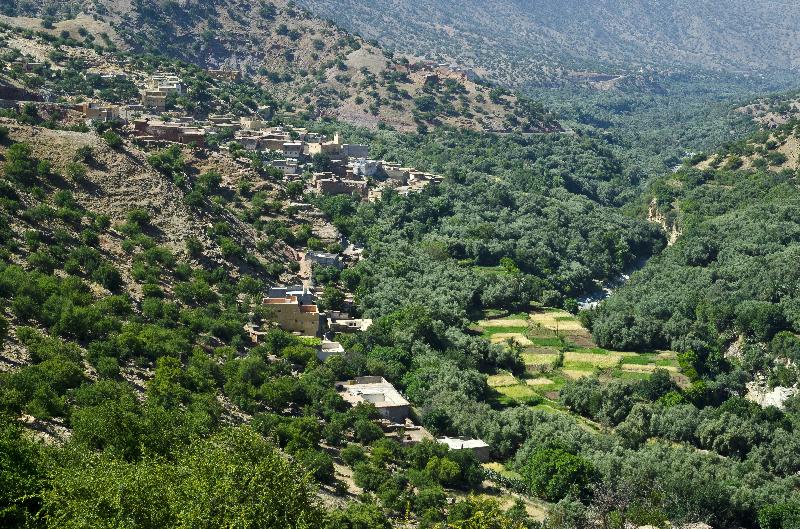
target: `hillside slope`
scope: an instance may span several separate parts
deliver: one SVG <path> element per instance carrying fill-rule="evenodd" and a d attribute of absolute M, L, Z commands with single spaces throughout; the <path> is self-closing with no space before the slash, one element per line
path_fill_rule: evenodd
<path fill-rule="evenodd" d="M 321 16 L 328 17 L 350 29 L 400 51 L 461 61 L 484 70 L 492 77 L 514 85 L 549 83 L 571 77 L 587 78 L 579 73 L 587 69 L 611 74 L 635 72 L 641 67 L 710 69 L 731 72 L 787 72 L 798 66 L 798 13 L 791 3 L 737 0 L 721 6 L 718 2 L 678 0 L 663 2 L 652 0 L 581 0 L 570 2 L 551 0 L 502 0 L 490 3 L 473 0 L 376 0 L 371 2 L 318 0 L 299 0 L 302 4 Z M 601 82 L 612 80 L 613 76 L 595 79 Z"/>
<path fill-rule="evenodd" d="M 373 129 L 384 125 L 404 131 L 412 131 L 422 127 L 444 125 L 491 131 L 537 132 L 560 129 L 553 118 L 539 105 L 509 93 L 498 93 L 457 71 L 436 71 L 430 68 L 416 68 L 378 47 L 350 34 L 285 0 L 254 2 L 235 0 L 177 3 L 149 3 L 126 0 L 76 1 L 57 6 L 44 0 L 7 7 L 2 11 L 8 24 L 41 31 L 47 25 L 55 36 L 65 32 L 76 38 L 79 30 L 88 30 L 93 39 L 99 37 L 125 50 L 169 56 L 206 68 L 233 70 L 247 75 L 290 104 L 289 111 L 315 118 L 333 118 Z"/>
<path fill-rule="evenodd" d="M 676 243 L 650 262 L 595 312 L 587 314 L 596 338 L 602 345 L 635 350 L 669 348 L 698 355 L 698 369 L 718 369 L 719 355 L 739 339 L 752 343 L 768 342 L 781 332 L 797 333 L 800 329 L 798 286 L 800 282 L 795 265 L 800 245 L 800 219 L 797 214 L 800 197 L 797 179 L 797 121 L 793 120 L 775 131 L 765 131 L 745 141 L 733 144 L 706 161 L 706 155 L 698 155 L 675 174 L 655 180 L 642 201 L 649 204 L 651 216 L 659 218 L 666 228 L 680 234 Z"/>

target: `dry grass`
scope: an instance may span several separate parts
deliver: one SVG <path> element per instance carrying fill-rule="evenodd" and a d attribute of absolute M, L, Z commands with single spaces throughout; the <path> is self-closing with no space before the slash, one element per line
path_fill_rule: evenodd
<path fill-rule="evenodd" d="M 521 401 L 532 398 L 539 397 L 538 393 L 531 387 L 525 384 L 520 384 L 516 385 L 496 388 L 499 393 L 509 398 Z"/>
<path fill-rule="evenodd" d="M 557 353 L 553 354 L 522 353 L 522 358 L 525 365 L 548 365 L 552 366 L 558 360 L 559 356 Z"/>
<path fill-rule="evenodd" d="M 547 378 L 543 377 L 538 377 L 540 378 L 529 379 L 525 382 L 530 386 L 544 386 L 553 385 L 554 383 L 553 381 Z"/>
<path fill-rule="evenodd" d="M 528 325 L 527 321 L 518 319 L 491 319 L 489 320 L 483 320 L 478 322 L 479 326 L 484 328 L 497 327 L 509 327 L 525 329 Z"/>
<path fill-rule="evenodd" d="M 506 340 L 511 339 L 521 346 L 525 347 L 533 345 L 532 341 L 523 335 L 519 333 L 498 333 L 492 335 L 490 339 L 492 343 L 496 344 L 505 342 Z"/>
<path fill-rule="evenodd" d="M 551 311 L 531 314 L 531 321 L 548 329 L 568 332 L 571 331 L 585 331 L 585 329 L 577 319 L 571 314 L 565 311 Z"/>
<path fill-rule="evenodd" d="M 513 375 L 507 374 L 501 374 L 489 376 L 487 382 L 490 387 L 496 388 L 508 386 L 513 386 L 519 383 L 517 379 Z"/>
<path fill-rule="evenodd" d="M 565 365 L 573 363 L 587 364 L 602 368 L 605 367 L 612 367 L 618 365 L 623 355 L 616 353 L 602 354 L 567 352 L 564 356 Z"/>
<path fill-rule="evenodd" d="M 565 376 L 571 379 L 577 379 L 591 376 L 594 373 L 591 371 L 579 370 L 563 369 L 562 372 Z"/>
<path fill-rule="evenodd" d="M 650 373 L 658 369 L 663 369 L 668 371 L 672 373 L 677 373 L 679 370 L 679 368 L 675 366 L 661 366 L 650 364 L 623 364 L 621 368 L 625 371 L 644 373 Z"/>

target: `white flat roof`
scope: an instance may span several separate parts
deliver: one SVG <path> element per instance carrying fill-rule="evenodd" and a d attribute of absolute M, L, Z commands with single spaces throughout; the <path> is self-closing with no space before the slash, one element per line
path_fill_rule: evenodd
<path fill-rule="evenodd" d="M 337 382 L 337 386 L 343 386 L 339 394 L 348 402 L 354 406 L 362 402 L 369 402 L 379 408 L 384 407 L 409 406 L 409 402 L 388 382 L 385 379 L 379 378 L 380 382 L 376 382 L 358 383 L 358 381 Z"/>
<path fill-rule="evenodd" d="M 488 447 L 489 445 L 482 440 L 478 439 L 473 439 L 467 440 L 455 438 L 444 437 L 436 439 L 440 444 L 445 444 L 452 450 L 471 449 Z"/>

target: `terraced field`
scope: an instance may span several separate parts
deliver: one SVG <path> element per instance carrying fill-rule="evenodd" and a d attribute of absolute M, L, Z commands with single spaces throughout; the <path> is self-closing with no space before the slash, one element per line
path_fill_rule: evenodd
<path fill-rule="evenodd" d="M 588 331 L 573 314 L 557 309 L 545 309 L 527 314 L 508 315 L 500 314 L 487 315 L 485 319 L 477 323 L 478 328 L 485 337 L 494 343 L 519 349 L 526 368 L 524 374 L 518 376 L 505 372 L 489 377 L 488 383 L 497 392 L 497 401 L 502 405 L 519 404 L 535 405 L 545 400 L 556 400 L 560 389 L 567 380 L 596 375 L 602 378 L 641 379 L 660 368 L 668 370 L 680 385 L 687 381 L 680 371 L 675 352 L 659 351 L 645 354 L 608 350 L 597 347 Z"/>

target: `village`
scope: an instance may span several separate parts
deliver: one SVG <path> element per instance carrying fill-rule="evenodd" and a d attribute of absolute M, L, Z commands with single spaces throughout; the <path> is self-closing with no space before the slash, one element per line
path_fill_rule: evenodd
<path fill-rule="evenodd" d="M 166 72 L 148 77 L 141 86 L 141 104 L 122 107 L 93 103 L 82 103 L 76 109 L 84 113 L 87 120 L 124 120 L 135 139 L 152 145 L 183 144 L 199 148 L 205 147 L 207 135 L 228 131 L 233 133 L 231 142 L 224 146 L 230 151 L 233 144 L 246 151 L 264 154 L 267 165 L 281 172 L 285 182 L 303 181 L 306 192 L 322 195 L 350 195 L 371 201 L 379 200 L 384 190 L 391 189 L 402 195 L 420 191 L 429 185 L 441 183 L 442 177 L 391 162 L 370 159 L 368 145 L 344 143 L 338 133 L 331 139 L 303 128 L 287 126 L 269 126 L 264 116 L 258 115 L 236 118 L 231 115 L 210 115 L 205 121 L 165 111 L 167 98 L 182 94 L 184 87 L 180 78 Z M 307 271 L 302 284 L 271 287 L 262 301 L 268 311 L 270 321 L 246 324 L 245 330 L 254 345 L 274 327 L 301 337 L 318 339 L 317 358 L 321 363 L 335 355 L 346 355 L 347 351 L 337 340 L 337 335 L 367 331 L 373 320 L 352 317 L 349 311 L 352 307 L 352 295 L 347 296 L 342 311 L 320 311 L 317 302 L 323 290 L 314 286 L 310 272 L 314 266 L 341 268 L 357 263 L 361 256 L 361 249 L 351 245 L 342 255 L 311 250 L 301 255 L 301 268 Z M 377 422 L 387 437 L 407 446 L 435 438 L 419 422 L 411 404 L 395 387 L 381 376 L 363 376 L 352 380 L 336 382 L 336 390 L 351 407 L 366 404 L 374 405 L 381 417 Z M 480 439 L 441 437 L 435 440 L 454 450 L 471 451 L 480 462 L 490 460 L 490 446 Z M 313 171 L 314 161 L 324 160 L 327 171 Z M 213 77 L 225 77 L 236 74 L 220 70 L 208 72 Z"/>
<path fill-rule="evenodd" d="M 347 195 L 370 201 L 378 201 L 388 188 L 401 195 L 418 192 L 428 186 L 440 183 L 443 177 L 394 162 L 371 159 L 368 145 L 344 143 L 339 133 L 330 138 L 303 128 L 286 125 L 274 125 L 271 109 L 263 108 L 249 116 L 237 117 L 231 114 L 209 115 L 202 119 L 167 109 L 170 101 L 185 94 L 187 88 L 181 77 L 169 72 L 158 72 L 135 80 L 140 92 L 140 102 L 116 106 L 102 101 L 84 101 L 70 105 L 88 124 L 115 123 L 135 141 L 148 148 L 161 148 L 171 145 L 181 145 L 197 149 L 209 148 L 209 137 L 223 135 L 229 140 L 218 146 L 235 157 L 238 152 L 254 153 L 262 156 L 266 166 L 281 174 L 284 182 L 302 182 L 304 193 L 326 196 Z M 347 351 L 337 339 L 340 335 L 367 331 L 373 320 L 351 316 L 353 304 L 352 294 L 347 296 L 341 310 L 320 310 L 317 303 L 323 289 L 314 286 L 311 271 L 316 266 L 342 269 L 359 261 L 362 249 L 351 245 L 340 254 L 311 250 L 299 253 L 302 284 L 271 287 L 262 300 L 269 316 L 268 321 L 250 322 L 243 328 L 254 346 L 274 327 L 318 343 L 316 356 L 320 363 L 335 355 L 347 355 Z M 490 447 L 480 439 L 441 437 L 437 439 L 419 424 L 418 415 L 409 402 L 395 387 L 381 376 L 363 376 L 352 380 L 336 382 L 335 388 L 342 398 L 353 407 L 363 404 L 375 406 L 381 418 L 376 421 L 386 436 L 406 446 L 433 439 L 453 450 L 471 451 L 480 462 L 490 460 Z M 111 68 L 91 73 L 110 79 L 129 78 L 124 69 Z M 239 73 L 225 70 L 207 70 L 208 76 L 220 80 L 238 80 Z M 429 82 L 436 82 L 443 71 L 437 65 L 424 64 L 416 66 L 428 72 Z M 37 64 L 26 62 L 19 66 L 25 70 L 37 68 Z M 315 171 L 314 166 L 324 165 L 324 171 Z M 51 103 L 53 107 L 65 106 Z"/>
<path fill-rule="evenodd" d="M 270 125 L 272 114 L 266 107 L 249 116 L 237 117 L 230 114 L 208 115 L 206 119 L 198 119 L 193 116 L 167 110 L 169 100 L 184 94 L 186 89 L 181 78 L 173 74 L 163 72 L 149 76 L 138 83 L 141 90 L 141 103 L 118 106 L 99 102 L 81 102 L 73 108 L 82 113 L 87 121 L 100 122 L 121 121 L 136 140 L 150 147 L 161 147 L 171 144 L 180 144 L 205 149 L 210 135 L 223 135 L 231 139 L 221 147 L 230 151 L 237 149 L 262 156 L 265 165 L 280 172 L 286 182 L 302 181 L 306 192 L 322 195 L 353 195 L 369 201 L 379 200 L 384 190 L 391 189 L 401 195 L 417 192 L 432 184 L 439 184 L 444 177 L 408 167 L 396 162 L 371 159 L 366 145 L 344 143 L 338 133 L 331 138 L 302 128 L 285 125 Z M 237 73 L 221 70 L 208 70 L 208 74 L 215 79 L 237 77 Z M 322 166 L 324 170 L 316 171 L 314 166 Z M 114 73 L 106 75 L 125 75 Z"/>
<path fill-rule="evenodd" d="M 207 136 L 225 131 L 232 134 L 231 141 L 223 147 L 230 152 L 232 146 L 251 152 L 263 154 L 267 165 L 281 172 L 285 182 L 303 181 L 305 192 L 323 195 L 352 195 L 364 200 L 377 201 L 387 188 L 401 195 L 422 191 L 428 185 L 441 183 L 442 177 L 396 163 L 370 159 L 368 145 L 344 143 L 338 133 L 331 139 L 303 128 L 288 126 L 270 126 L 267 122 L 268 112 L 237 118 L 232 115 L 209 115 L 205 121 L 167 111 L 167 99 L 183 94 L 185 88 L 179 76 L 159 72 L 141 82 L 141 104 L 118 106 L 95 102 L 84 102 L 73 107 L 89 121 L 122 121 L 135 139 L 151 147 L 162 147 L 175 143 L 205 149 Z M 317 358 L 321 363 L 334 355 L 346 355 L 348 351 L 336 340 L 337 335 L 367 331 L 373 320 L 352 317 L 347 309 L 352 308 L 352 295 L 346 298 L 343 311 L 320 311 L 317 302 L 322 292 L 307 275 L 302 284 L 271 287 L 263 300 L 271 321 L 247 324 L 244 329 L 254 345 L 274 327 L 301 337 L 318 339 Z M 375 406 L 381 417 L 377 422 L 386 436 L 406 446 L 433 439 L 453 450 L 471 451 L 480 462 L 491 458 L 489 445 L 480 439 L 442 437 L 436 438 L 421 425 L 412 406 L 396 388 L 381 376 L 364 376 L 336 383 L 336 391 L 349 405 L 369 404 Z M 343 268 L 360 260 L 360 249 L 351 245 L 342 255 L 310 250 L 301 255 L 305 271 L 316 266 Z M 238 74 L 221 70 L 211 70 L 208 74 L 216 78 L 227 78 Z M 314 161 L 324 160 L 327 171 L 313 171 Z"/>

